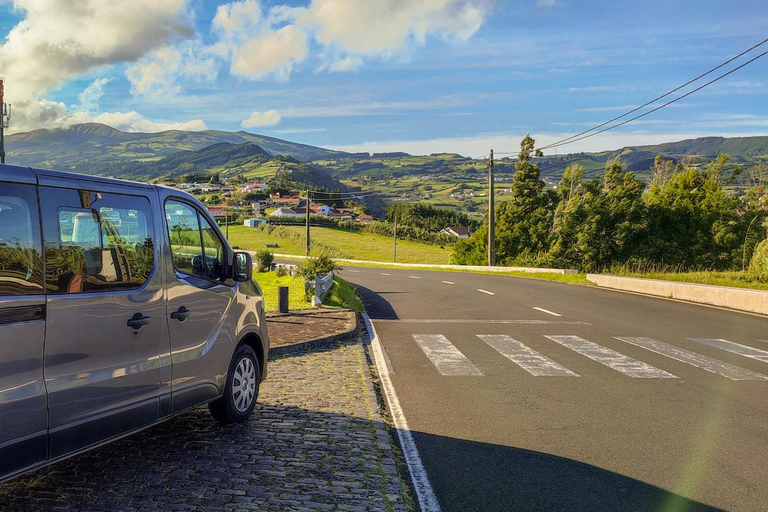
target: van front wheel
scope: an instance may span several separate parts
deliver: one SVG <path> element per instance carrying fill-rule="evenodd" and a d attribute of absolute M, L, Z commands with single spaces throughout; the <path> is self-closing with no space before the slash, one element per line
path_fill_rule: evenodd
<path fill-rule="evenodd" d="M 258 396 L 261 373 L 255 353 L 251 347 L 243 344 L 236 349 L 229 368 L 225 390 L 223 396 L 209 404 L 209 409 L 212 416 L 218 421 L 225 424 L 234 423 L 241 423 L 247 420 L 255 406 Z"/>

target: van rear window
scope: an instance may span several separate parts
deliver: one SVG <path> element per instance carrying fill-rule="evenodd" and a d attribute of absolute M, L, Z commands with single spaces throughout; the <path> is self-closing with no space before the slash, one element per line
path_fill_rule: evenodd
<path fill-rule="evenodd" d="M 34 185 L 4 184 L 0 188 L 0 295 L 19 295 L 42 294 L 43 290 L 40 229 Z"/>
<path fill-rule="evenodd" d="M 141 287 L 152 273 L 154 266 L 154 246 L 150 204 L 147 198 L 127 195 L 41 187 L 46 264 L 46 287 L 49 294 L 77 293 L 135 289 Z"/>

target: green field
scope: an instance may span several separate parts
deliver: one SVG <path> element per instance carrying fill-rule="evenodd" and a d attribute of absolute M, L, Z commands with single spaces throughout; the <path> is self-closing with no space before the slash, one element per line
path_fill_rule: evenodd
<path fill-rule="evenodd" d="M 323 227 L 311 227 L 311 237 L 314 245 L 313 252 L 322 248 L 327 248 L 349 259 L 390 262 L 393 258 L 393 238 L 370 233 L 350 232 L 346 230 Z M 231 244 L 240 248 L 250 250 L 264 249 L 267 244 L 278 244 L 277 248 L 268 250 L 281 254 L 305 255 L 305 246 L 295 241 L 269 235 L 257 228 L 248 228 L 244 226 L 229 226 L 229 239 Z M 450 247 L 442 249 L 438 246 L 402 240 L 397 243 L 397 262 L 409 263 L 448 264 L 451 251 Z M 305 228 L 301 226 L 282 226 L 287 231 L 303 237 Z"/>
<path fill-rule="evenodd" d="M 266 312 L 270 312 L 277 311 L 278 305 L 277 288 L 280 286 L 289 286 L 289 310 L 312 309 L 312 304 L 305 299 L 305 291 L 304 280 L 298 276 L 291 276 L 287 275 L 278 277 L 275 272 L 254 272 L 254 278 L 261 288 L 264 296 L 264 307 Z"/>

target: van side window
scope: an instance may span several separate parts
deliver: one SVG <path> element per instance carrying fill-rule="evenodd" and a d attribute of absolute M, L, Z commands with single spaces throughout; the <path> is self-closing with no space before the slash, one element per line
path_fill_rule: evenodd
<path fill-rule="evenodd" d="M 222 263 L 224 260 L 224 250 L 223 245 L 217 234 L 215 229 L 210 225 L 206 219 L 201 217 L 200 219 L 203 238 L 203 247 L 206 255 L 205 262 L 206 267 L 205 269 L 208 279 L 216 280 L 221 277 L 223 268 Z"/>
<path fill-rule="evenodd" d="M 0 187 L 0 295 L 20 295 L 43 294 L 42 256 L 36 192 L 34 185 L 9 184 L 3 183 Z"/>
<path fill-rule="evenodd" d="M 113 291 L 138 289 L 148 280 L 154 268 L 154 249 L 151 208 L 148 198 L 119 194 L 89 192 L 91 191 L 40 187 L 46 257 L 46 285 L 48 294 L 57 294 Z"/>
<path fill-rule="evenodd" d="M 219 280 L 222 272 L 223 244 L 216 234 L 214 229 L 208 222 L 194 207 L 180 201 L 168 200 L 165 206 L 173 263 L 176 270 L 186 274 L 199 276 L 214 281 Z"/>

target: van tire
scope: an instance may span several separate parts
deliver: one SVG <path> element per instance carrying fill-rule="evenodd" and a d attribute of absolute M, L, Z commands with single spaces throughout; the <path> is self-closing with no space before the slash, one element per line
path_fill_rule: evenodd
<path fill-rule="evenodd" d="M 224 394 L 219 398 L 209 403 L 209 410 L 214 419 L 223 424 L 242 423 L 248 419 L 256 404 L 258 396 L 261 372 L 254 350 L 248 345 L 242 344 L 237 347 L 230 363 Z M 245 397 L 241 396 L 245 393 Z"/>

